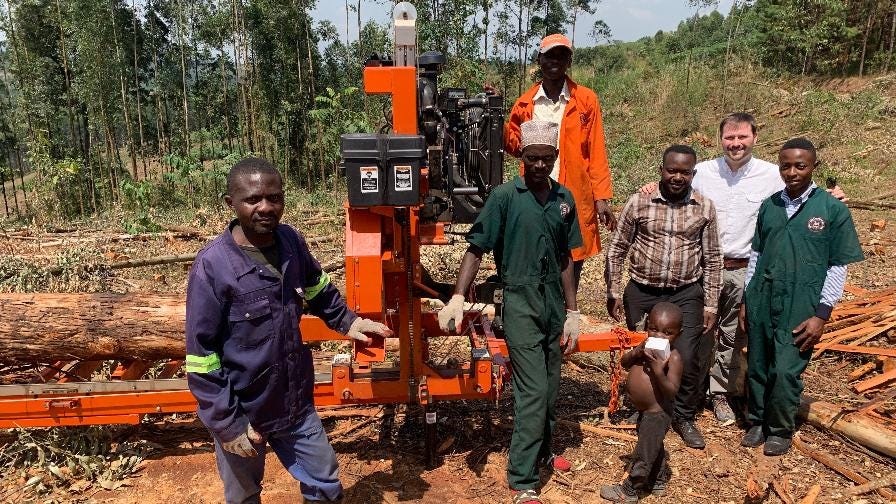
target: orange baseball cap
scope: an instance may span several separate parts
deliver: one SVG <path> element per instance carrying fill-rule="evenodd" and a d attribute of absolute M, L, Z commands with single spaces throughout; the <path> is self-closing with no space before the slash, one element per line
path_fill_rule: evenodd
<path fill-rule="evenodd" d="M 539 53 L 543 54 L 556 47 L 562 46 L 572 51 L 572 45 L 570 40 L 562 34 L 552 34 L 547 36 L 542 39 L 539 48 Z"/>

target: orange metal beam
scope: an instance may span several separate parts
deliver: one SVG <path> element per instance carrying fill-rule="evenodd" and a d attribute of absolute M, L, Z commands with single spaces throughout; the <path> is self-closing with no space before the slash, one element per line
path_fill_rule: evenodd
<path fill-rule="evenodd" d="M 89 395 L 48 395 L 32 398 L 22 396 L 0 399 L 0 428 L 33 427 L 52 425 L 87 425 L 97 423 L 110 423 L 110 418 L 130 419 L 137 417 L 136 421 L 124 423 L 138 423 L 140 414 L 159 413 L 194 412 L 196 408 L 196 402 L 190 390 L 173 390 L 167 391 L 120 393 Z"/>
<path fill-rule="evenodd" d="M 395 133 L 406 134 L 417 134 L 417 72 L 416 67 L 366 67 L 363 72 L 364 91 L 368 94 L 384 94 L 391 95 L 392 101 L 392 109 L 393 129 Z"/>

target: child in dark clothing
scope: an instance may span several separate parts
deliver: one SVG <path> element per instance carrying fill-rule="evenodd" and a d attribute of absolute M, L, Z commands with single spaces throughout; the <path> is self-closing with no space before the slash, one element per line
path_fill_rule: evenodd
<path fill-rule="evenodd" d="M 640 496 L 649 493 L 662 493 L 671 474 L 669 468 L 663 441 L 670 426 L 673 402 L 680 385 L 683 367 L 681 356 L 674 348 L 666 359 L 656 351 L 646 348 L 646 341 L 624 355 L 621 364 L 629 370 L 626 388 L 632 402 L 639 412 L 638 437 L 628 478 L 621 484 L 601 486 L 601 498 L 615 502 L 637 502 Z M 662 302 L 655 305 L 649 313 L 647 324 L 648 337 L 668 340 L 670 344 L 680 335 L 682 326 L 682 312 L 675 304 Z"/>

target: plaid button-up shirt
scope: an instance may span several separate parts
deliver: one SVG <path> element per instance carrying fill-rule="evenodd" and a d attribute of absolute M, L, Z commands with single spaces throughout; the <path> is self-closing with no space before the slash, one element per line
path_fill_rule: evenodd
<path fill-rule="evenodd" d="M 719 294 L 721 289 L 723 257 L 719 243 L 719 235 L 715 208 L 712 202 L 692 189 L 683 202 L 671 202 L 664 198 L 658 188 L 648 195 L 637 193 L 629 198 L 619 218 L 619 223 L 608 249 L 606 265 L 606 279 L 609 299 L 618 299 L 622 297 L 622 283 L 623 269 L 626 256 L 630 255 L 630 276 L 636 283 L 657 288 L 675 288 L 703 280 L 705 308 L 713 311 L 717 310 Z"/>

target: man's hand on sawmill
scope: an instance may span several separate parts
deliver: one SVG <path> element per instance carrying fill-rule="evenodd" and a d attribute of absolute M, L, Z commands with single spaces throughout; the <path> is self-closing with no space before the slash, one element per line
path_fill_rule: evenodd
<path fill-rule="evenodd" d="M 448 332 L 450 328 L 450 322 L 454 320 L 454 332 L 459 333 L 464 314 L 464 296 L 459 294 L 454 294 L 449 301 L 438 313 L 438 319 L 439 325 L 442 331 Z"/>
<path fill-rule="evenodd" d="M 621 299 L 616 299 L 608 298 L 606 302 L 607 309 L 608 313 L 614 320 L 618 322 L 623 322 L 624 318 L 623 304 Z"/>
<path fill-rule="evenodd" d="M 609 204 L 606 200 L 595 200 L 595 207 L 597 215 L 602 225 L 610 232 L 615 231 L 617 222 L 615 217 Z"/>
<path fill-rule="evenodd" d="M 803 352 L 810 350 L 819 341 L 824 329 L 826 321 L 816 316 L 812 316 L 800 324 L 793 330 L 794 340 L 794 345 L 799 347 L 800 351 Z"/>
<path fill-rule="evenodd" d="M 247 431 L 231 441 L 221 443 L 222 448 L 226 451 L 245 458 L 258 456 L 258 453 L 252 443 L 259 444 L 264 443 L 264 437 L 255 431 L 251 425 L 249 425 Z"/>
<path fill-rule="evenodd" d="M 358 317 L 352 324 L 346 334 L 346 336 L 363 343 L 370 343 L 370 338 L 364 333 L 372 333 L 384 337 L 392 336 L 393 332 L 384 324 L 369 319 Z"/>
<path fill-rule="evenodd" d="M 566 318 L 560 343 L 561 346 L 564 350 L 564 355 L 570 355 L 577 347 L 577 343 L 579 339 L 580 331 L 580 324 L 581 316 L 580 311 L 566 309 Z"/>
<path fill-rule="evenodd" d="M 647 195 L 651 193 L 657 189 L 658 187 L 658 183 L 656 182 L 650 182 L 640 187 L 639 192 L 643 195 Z"/>

